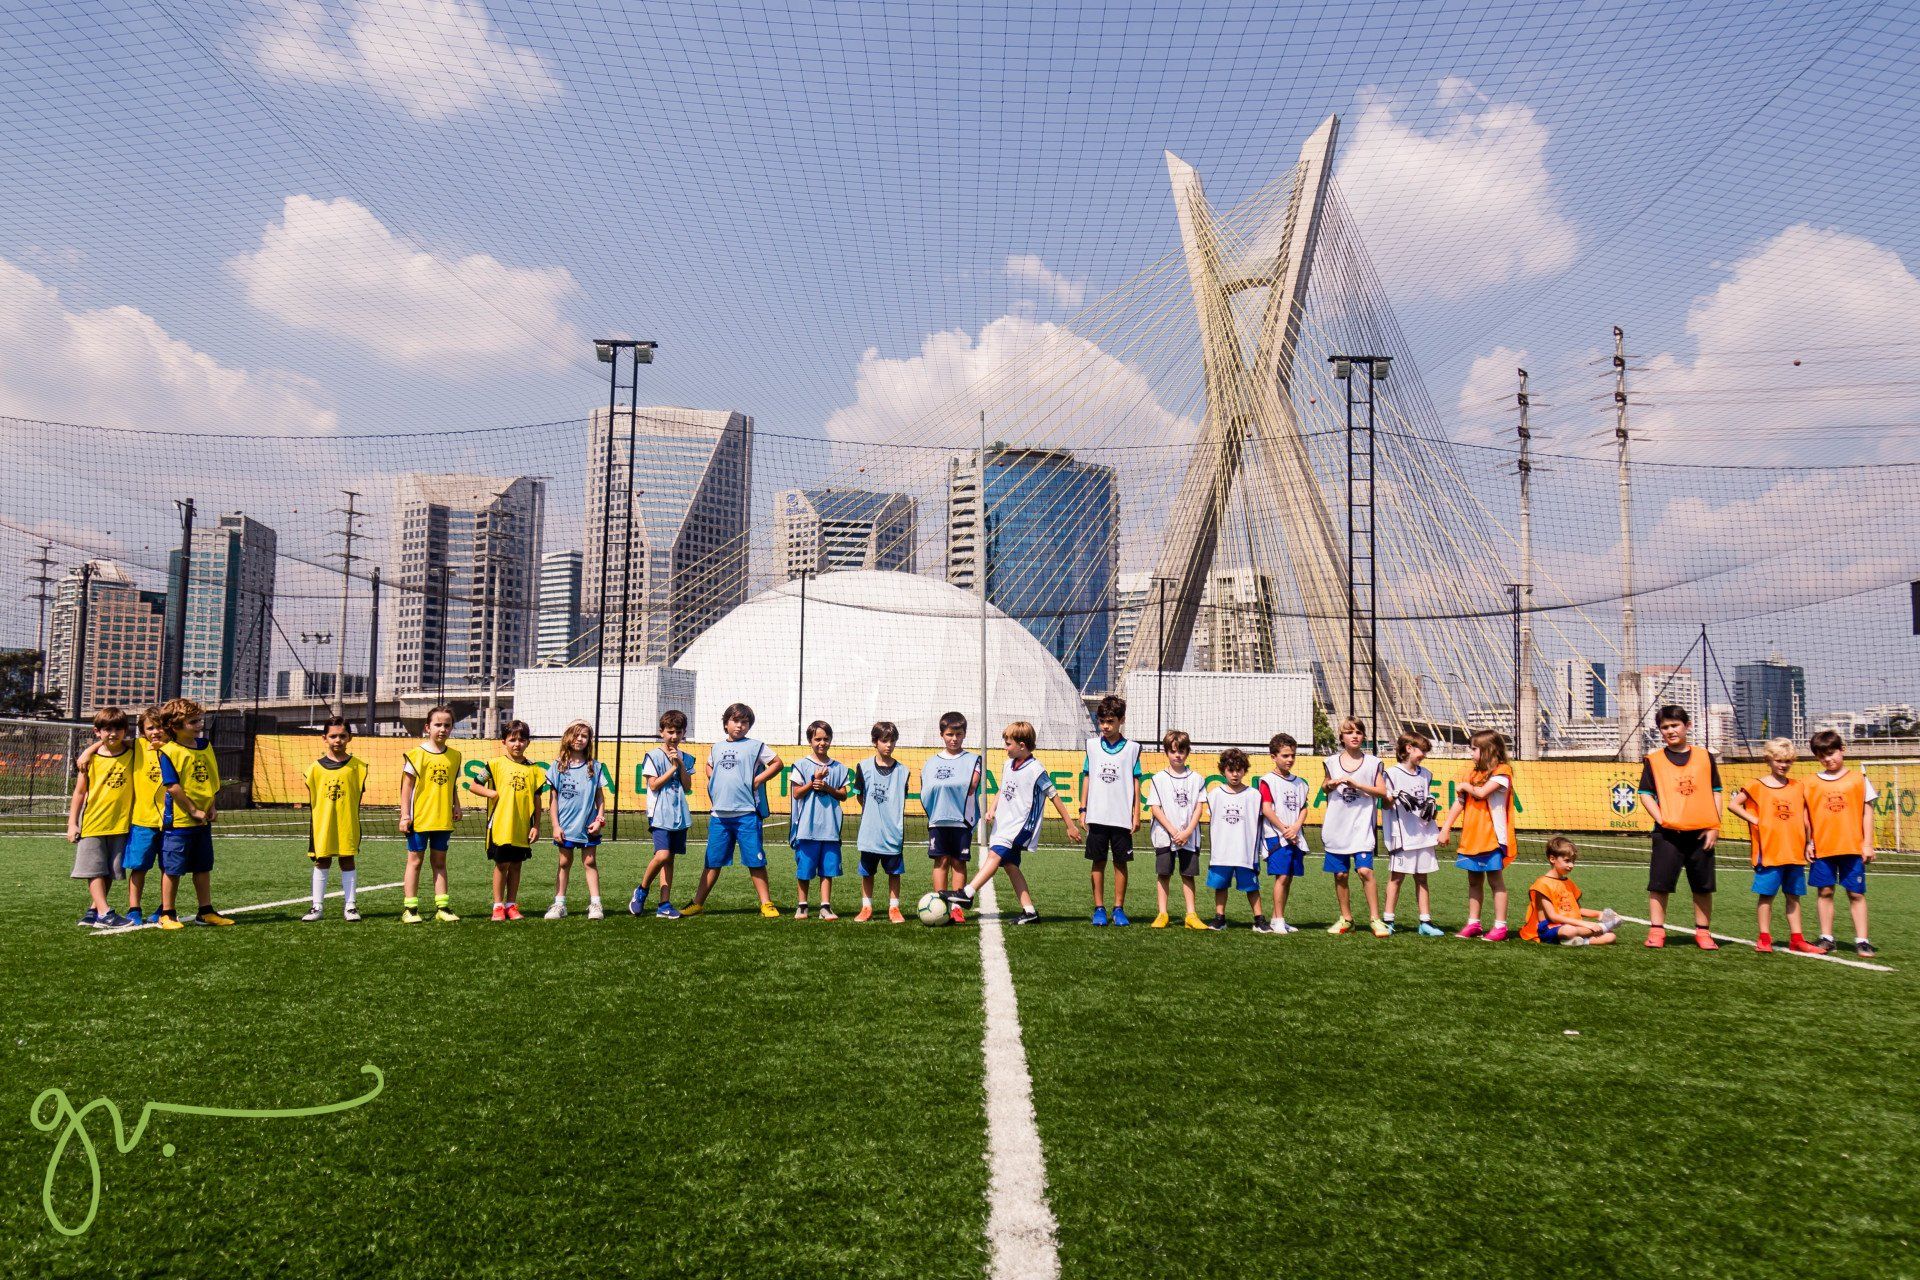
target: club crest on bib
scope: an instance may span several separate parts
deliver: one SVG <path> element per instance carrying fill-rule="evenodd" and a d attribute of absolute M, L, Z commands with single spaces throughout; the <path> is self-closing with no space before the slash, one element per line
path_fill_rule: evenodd
<path fill-rule="evenodd" d="M 1676 788 L 1681 796 L 1691 796 L 1695 793 L 1697 788 L 1694 779 L 1689 776 L 1681 776 L 1676 783 Z"/>
<path fill-rule="evenodd" d="M 1793 815 L 1791 806 L 1783 802 L 1775 802 L 1773 808 L 1775 819 L 1782 822 L 1789 821 Z"/>
<path fill-rule="evenodd" d="M 1838 794 L 1830 794 L 1825 799 L 1824 803 L 1827 810 L 1833 813 L 1839 813 L 1844 811 L 1846 804 L 1845 797 Z"/>

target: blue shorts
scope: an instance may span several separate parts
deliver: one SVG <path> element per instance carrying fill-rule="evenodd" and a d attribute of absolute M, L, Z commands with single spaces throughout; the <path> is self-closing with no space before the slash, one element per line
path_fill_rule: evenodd
<path fill-rule="evenodd" d="M 656 852 L 667 851 L 672 857 L 684 854 L 687 846 L 688 830 L 684 828 L 676 829 L 652 828 L 651 832 L 653 848 Z"/>
<path fill-rule="evenodd" d="M 793 846 L 796 865 L 796 879 L 803 882 L 812 880 L 817 877 L 834 878 L 842 874 L 842 842 L 836 841 L 802 839 L 793 841 Z"/>
<path fill-rule="evenodd" d="M 898 853 L 875 853 L 862 851 L 859 855 L 860 875 L 871 876 L 881 871 L 890 876 L 897 876 L 903 873 L 904 865 L 903 855 Z"/>
<path fill-rule="evenodd" d="M 1801 865 L 1757 866 L 1754 871 L 1752 891 L 1762 897 L 1770 897 L 1782 892 L 1791 897 L 1803 896 L 1807 888 L 1808 868 Z"/>
<path fill-rule="evenodd" d="M 556 838 L 552 842 L 557 849 L 568 851 L 597 849 L 601 841 L 598 834 L 579 841 L 563 838 Z"/>
<path fill-rule="evenodd" d="M 1252 868 L 1226 866 L 1209 867 L 1207 874 L 1207 887 L 1211 890 L 1236 889 L 1249 893 L 1259 893 L 1260 887 L 1257 872 Z"/>
<path fill-rule="evenodd" d="M 1356 868 L 1371 870 L 1374 864 L 1375 853 L 1371 851 L 1352 854 L 1325 853 L 1323 860 L 1323 871 L 1331 873 L 1346 873 Z"/>
<path fill-rule="evenodd" d="M 424 853 L 430 848 L 435 852 L 445 853 L 449 847 L 450 831 L 423 832 L 412 831 L 406 834 L 406 846 L 409 853 Z"/>
<path fill-rule="evenodd" d="M 1495 850 L 1473 855 L 1462 854 L 1457 856 L 1455 862 L 1456 867 L 1471 872 L 1497 872 L 1504 869 L 1506 854 L 1506 846 L 1498 846 Z"/>
<path fill-rule="evenodd" d="M 1269 875 L 1290 877 L 1303 875 L 1305 867 L 1305 852 L 1301 849 L 1284 845 L 1277 836 L 1268 840 L 1266 845 L 1265 870 Z"/>
<path fill-rule="evenodd" d="M 214 863 L 212 831 L 207 825 L 185 828 L 168 829 L 162 833 L 160 858 L 163 874 L 176 877 L 191 874 L 210 872 Z"/>
<path fill-rule="evenodd" d="M 1027 850 L 1025 845 L 1014 845 L 990 845 L 991 852 L 999 856 L 1001 865 L 1008 867 L 1021 867 L 1023 853 Z"/>
<path fill-rule="evenodd" d="M 129 873 L 143 872 L 151 868 L 159 858 L 162 842 L 162 833 L 160 829 L 135 825 L 131 827 L 123 858 L 123 869 Z"/>
<path fill-rule="evenodd" d="M 1866 894 L 1865 865 L 1863 857 L 1857 853 L 1814 858 L 1807 879 L 1813 888 L 1831 888 L 1837 885 L 1853 894 L 1862 895 Z"/>
<path fill-rule="evenodd" d="M 1542 921 L 1537 927 L 1537 940 L 1542 944 L 1555 945 L 1562 941 L 1561 933 L 1562 925 Z"/>
<path fill-rule="evenodd" d="M 930 828 L 930 857 L 937 859 L 943 857 L 951 858 L 964 862 L 970 858 L 971 850 L 972 828 L 963 826 L 943 826 Z"/>
<path fill-rule="evenodd" d="M 750 869 L 761 869 L 767 865 L 762 843 L 761 821 L 758 813 L 712 815 L 709 820 L 705 862 L 706 868 L 717 869 L 731 865 L 737 847 L 742 865 Z"/>

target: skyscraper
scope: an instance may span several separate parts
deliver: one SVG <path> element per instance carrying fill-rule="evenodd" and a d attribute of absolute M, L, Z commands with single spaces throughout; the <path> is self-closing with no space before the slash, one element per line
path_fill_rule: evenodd
<path fill-rule="evenodd" d="M 1202 595 L 1202 602 L 1193 637 L 1196 667 L 1203 671 L 1246 673 L 1274 672 L 1277 661 L 1273 620 L 1274 591 L 1271 577 L 1249 568 L 1216 569 L 1210 574 Z"/>
<path fill-rule="evenodd" d="M 1766 660 L 1737 664 L 1734 670 L 1732 683 L 1735 729 L 1744 744 L 1757 745 L 1772 737 L 1787 737 L 1798 743 L 1807 735 L 1805 675 L 1803 668 L 1788 663 L 1778 655 L 1770 655 Z"/>
<path fill-rule="evenodd" d="M 1139 625 L 1142 610 L 1155 607 L 1153 577 L 1146 573 L 1123 573 L 1116 576 L 1114 621 L 1111 632 L 1112 670 L 1117 672 L 1125 669 Z"/>
<path fill-rule="evenodd" d="M 1641 667 L 1641 688 L 1645 703 L 1645 729 L 1650 732 L 1656 728 L 1655 723 L 1658 708 L 1672 703 L 1685 709 L 1697 731 L 1703 725 L 1704 708 L 1699 681 L 1694 671 L 1686 666 L 1650 665 Z"/>
<path fill-rule="evenodd" d="M 96 560 L 70 571 L 56 586 L 51 615 L 47 686 L 63 713 L 84 717 L 101 707 L 117 705 L 136 712 L 157 699 L 165 635 L 166 593 L 138 589 L 125 570 L 112 561 Z M 86 584 L 82 632 L 82 581 Z M 73 697 L 77 679 L 80 697 Z"/>
<path fill-rule="evenodd" d="M 987 453 L 985 485 L 977 455 L 958 456 L 949 461 L 947 580 L 969 591 L 977 588 L 980 550 L 984 542 L 987 599 L 1020 622 L 1053 653 L 1082 692 L 1107 688 L 1117 560 L 1117 486 L 1112 468 L 1080 462 L 1068 451 L 996 446 Z M 985 538 L 980 535 L 984 489 Z"/>
<path fill-rule="evenodd" d="M 1576 657 L 1557 661 L 1552 665 L 1550 702 L 1545 711 L 1554 723 L 1562 725 L 1606 718 L 1607 712 L 1607 671 L 1605 663 L 1590 663 L 1585 659 Z"/>
<path fill-rule="evenodd" d="M 917 503 L 906 494 L 829 488 L 812 490 L 792 489 L 781 492 L 776 499 L 775 526 L 775 563 L 784 580 L 791 580 L 808 571 L 815 574 L 850 569 L 916 571 Z"/>
<path fill-rule="evenodd" d="M 589 643 L 590 654 L 604 648 L 607 660 L 646 665 L 670 663 L 703 631 L 746 598 L 753 419 L 738 412 L 641 407 L 631 421 L 624 407 L 614 413 L 611 449 L 607 437 L 607 410 L 595 410 L 590 426 L 582 611 L 590 617 L 599 610 L 604 576 L 607 618 Z M 632 429 L 637 445 L 632 466 L 633 509 L 630 551 L 623 510 L 628 480 L 628 430 Z M 607 516 L 606 547 L 602 547 L 603 517 Z M 624 629 L 621 616 L 623 594 L 627 599 Z"/>
<path fill-rule="evenodd" d="M 581 642 L 581 596 L 583 555 L 580 550 L 547 551 L 541 556 L 539 586 L 539 609 L 534 664 L 541 667 L 567 666 L 579 655 Z"/>
<path fill-rule="evenodd" d="M 535 611 L 535 575 L 544 517 L 544 481 L 533 478 L 411 474 L 402 478 L 396 510 L 395 548 L 399 559 L 398 572 L 388 576 L 400 588 L 394 640 L 388 651 L 388 679 L 395 693 L 423 692 L 446 687 L 475 689 L 487 686 L 491 677 L 509 681 L 515 668 L 530 665 Z"/>
<path fill-rule="evenodd" d="M 207 703 L 266 694 L 274 595 L 277 577 L 277 536 L 275 530 L 239 512 L 223 514 L 214 525 L 195 527 L 187 591 L 181 685 L 182 695 Z M 169 554 L 169 582 L 179 582 L 177 549 Z M 178 602 L 169 600 L 170 611 Z"/>

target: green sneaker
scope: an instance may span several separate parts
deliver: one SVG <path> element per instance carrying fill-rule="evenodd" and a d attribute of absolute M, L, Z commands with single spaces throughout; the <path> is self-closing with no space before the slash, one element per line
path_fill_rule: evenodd
<path fill-rule="evenodd" d="M 421 923 L 423 918 L 414 906 L 406 906 L 400 916 L 400 922 L 404 924 L 414 924 Z"/>

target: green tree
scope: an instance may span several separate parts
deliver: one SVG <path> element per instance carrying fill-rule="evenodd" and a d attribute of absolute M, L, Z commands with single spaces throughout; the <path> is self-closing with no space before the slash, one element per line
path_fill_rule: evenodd
<path fill-rule="evenodd" d="M 1329 754 L 1337 744 L 1327 707 L 1316 700 L 1313 707 L 1313 749 L 1316 754 Z"/>
<path fill-rule="evenodd" d="M 0 649 L 0 717 L 56 717 L 60 713 L 51 694 L 33 692 L 35 679 L 41 667 L 42 653 L 31 649 Z"/>

